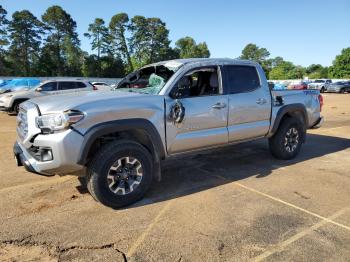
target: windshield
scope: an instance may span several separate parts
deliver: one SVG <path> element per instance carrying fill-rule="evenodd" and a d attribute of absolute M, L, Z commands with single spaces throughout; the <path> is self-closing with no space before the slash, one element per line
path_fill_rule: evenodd
<path fill-rule="evenodd" d="M 129 92 L 133 92 L 147 94 L 158 94 L 167 82 L 176 71 L 180 68 L 182 64 L 177 63 L 175 67 L 174 61 L 173 63 L 167 63 L 163 65 L 160 65 L 145 67 L 130 74 L 120 81 L 117 86 L 114 90 L 119 91 Z"/>
<path fill-rule="evenodd" d="M 322 80 L 316 80 L 315 83 L 324 83 L 326 81 Z"/>

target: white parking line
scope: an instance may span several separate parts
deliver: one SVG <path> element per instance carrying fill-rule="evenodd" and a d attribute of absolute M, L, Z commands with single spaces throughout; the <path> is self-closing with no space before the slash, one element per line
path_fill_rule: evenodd
<path fill-rule="evenodd" d="M 255 193 L 261 195 L 265 197 L 293 208 L 313 216 L 326 221 L 329 223 L 331 223 L 338 226 L 342 228 L 350 231 L 350 227 L 347 226 L 337 222 L 330 219 L 317 214 L 300 207 L 293 204 L 280 199 L 267 194 L 257 190 L 244 185 L 237 182 L 232 182 L 232 184 L 233 184 L 240 187 Z M 226 181 L 231 181 L 219 175 L 216 175 L 216 177 L 220 178 Z"/>
<path fill-rule="evenodd" d="M 129 249 L 126 255 L 129 258 L 133 256 L 139 246 L 143 243 L 145 239 L 152 229 L 158 222 L 163 214 L 168 210 L 172 203 L 173 203 L 174 199 L 166 203 L 157 215 L 153 220 L 148 226 L 146 229 L 137 239 L 132 245 Z"/>
<path fill-rule="evenodd" d="M 306 235 L 311 233 L 317 229 L 328 223 L 330 223 L 326 220 L 321 220 L 321 221 L 306 229 L 298 233 L 284 241 L 279 243 L 277 246 L 271 249 L 266 250 L 265 252 L 258 256 L 253 259 L 254 262 L 258 262 L 261 261 L 274 254 L 282 251 L 288 246 Z M 332 220 L 340 216 L 349 210 L 349 206 L 337 212 L 328 218 L 328 220 Z"/>

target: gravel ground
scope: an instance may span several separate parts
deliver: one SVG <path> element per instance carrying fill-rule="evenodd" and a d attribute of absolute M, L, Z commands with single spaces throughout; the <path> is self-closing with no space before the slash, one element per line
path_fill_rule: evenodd
<path fill-rule="evenodd" d="M 323 114 L 327 120 L 322 128 L 308 131 L 307 141 L 298 157 L 290 161 L 280 161 L 271 157 L 265 140 L 246 143 L 213 151 L 176 158 L 163 162 L 163 181 L 154 184 L 143 200 L 127 208 L 115 210 L 100 205 L 81 187 L 76 177 L 44 177 L 26 172 L 23 167 L 16 167 L 12 152 L 12 146 L 15 139 L 15 117 L 0 112 L 0 137 L 2 153 L 0 159 L 0 261 L 7 261 L 172 261 L 350 261 L 350 94 L 326 94 Z"/>

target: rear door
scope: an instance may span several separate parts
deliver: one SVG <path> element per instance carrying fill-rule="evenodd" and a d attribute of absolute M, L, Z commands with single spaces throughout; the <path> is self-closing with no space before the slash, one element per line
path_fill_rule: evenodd
<path fill-rule="evenodd" d="M 167 150 L 169 154 L 190 151 L 196 149 L 210 147 L 228 143 L 227 123 L 228 103 L 228 98 L 223 94 L 222 87 L 219 80 L 218 67 L 209 67 L 193 69 L 183 75 L 181 79 L 174 85 L 171 96 L 165 99 L 167 115 L 166 120 Z M 182 122 L 176 122 L 171 116 L 172 110 L 177 101 L 184 107 L 184 116 Z"/>
<path fill-rule="evenodd" d="M 228 97 L 229 102 L 228 115 L 228 138 L 229 142 L 233 142 L 252 138 L 261 137 L 267 134 L 270 126 L 271 104 L 271 94 L 265 78 L 262 72 L 259 75 L 258 70 L 262 70 L 254 66 L 246 65 L 225 65 L 223 68 L 223 81 L 224 89 Z M 264 79 L 260 79 L 262 75 Z"/>

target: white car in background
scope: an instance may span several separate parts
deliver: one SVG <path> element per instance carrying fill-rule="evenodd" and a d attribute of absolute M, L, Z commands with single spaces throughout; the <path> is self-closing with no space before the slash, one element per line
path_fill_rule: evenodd
<path fill-rule="evenodd" d="M 106 83 L 104 82 L 90 82 L 94 88 L 94 90 L 103 91 L 110 91 L 112 87 Z"/>
<path fill-rule="evenodd" d="M 308 84 L 308 89 L 313 89 L 320 90 L 321 93 L 325 92 L 330 84 L 332 83 L 332 80 L 330 79 L 318 79 Z"/>
<path fill-rule="evenodd" d="M 0 111 L 5 111 L 12 114 L 17 114 L 19 110 L 19 105 L 23 102 L 30 99 L 43 96 L 63 94 L 70 93 L 75 93 L 85 91 L 92 91 L 93 87 L 90 83 L 86 81 L 74 80 L 68 80 L 64 79 L 60 80 L 52 80 L 46 81 L 39 85 L 35 88 L 31 89 L 18 91 L 7 93 L 0 95 Z"/>

